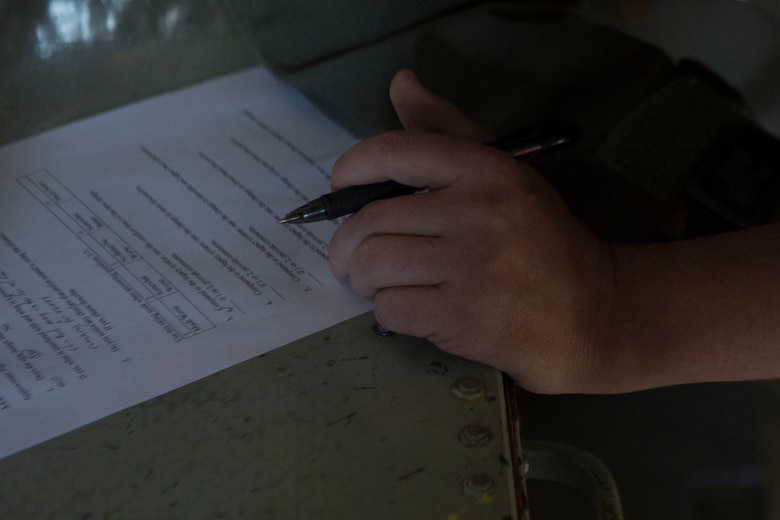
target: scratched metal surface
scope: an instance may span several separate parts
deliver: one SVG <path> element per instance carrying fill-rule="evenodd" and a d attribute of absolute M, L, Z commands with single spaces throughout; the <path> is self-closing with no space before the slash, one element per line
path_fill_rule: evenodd
<path fill-rule="evenodd" d="M 0 461 L 0 502 L 5 518 L 152 518 L 399 519 L 505 519 L 514 518 L 501 413 L 500 381 L 493 370 L 445 355 L 423 341 L 399 337 L 383 338 L 371 334 L 372 317 L 364 315 L 165 395 Z M 464 378 L 484 381 L 485 391 L 468 400 L 453 396 L 452 385 Z M 476 425 L 489 429 L 493 436 L 483 445 L 468 446 L 463 443 L 463 428 Z M 493 490 L 468 489 L 469 483 L 479 485 L 492 480 Z"/>
<path fill-rule="evenodd" d="M 367 314 L 0 461 L 0 518 L 242 518 L 503 519 L 514 516 L 500 380 L 494 370 L 448 356 L 422 341 L 401 337 L 381 338 L 370 333 L 372 318 Z M 232 28 L 218 2 L 205 0 L 155 2 L 67 0 L 0 0 L 0 144 L 109 108 L 251 65 L 257 61 Z M 483 381 L 486 390 L 470 400 L 453 396 L 451 386 L 464 377 Z M 492 434 L 484 445 L 468 447 L 465 438 L 482 445 L 484 429 Z"/>

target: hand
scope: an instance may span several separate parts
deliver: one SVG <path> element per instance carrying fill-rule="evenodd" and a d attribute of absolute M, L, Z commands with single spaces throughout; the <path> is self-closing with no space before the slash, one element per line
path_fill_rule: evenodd
<path fill-rule="evenodd" d="M 385 133 L 357 144 L 338 160 L 332 174 L 333 189 L 391 179 L 428 190 L 417 194 L 373 202 L 345 220 L 334 235 L 329 249 L 333 275 L 350 279 L 354 292 L 373 301 L 377 321 L 392 331 L 426 338 L 447 352 L 502 369 L 528 390 L 548 393 L 600 391 L 607 355 L 600 346 L 608 324 L 607 311 L 614 278 L 611 251 L 572 216 L 552 187 L 532 168 L 482 144 L 489 136 L 453 106 L 424 89 L 410 71 L 400 71 L 391 83 L 390 96 L 405 131 Z"/>

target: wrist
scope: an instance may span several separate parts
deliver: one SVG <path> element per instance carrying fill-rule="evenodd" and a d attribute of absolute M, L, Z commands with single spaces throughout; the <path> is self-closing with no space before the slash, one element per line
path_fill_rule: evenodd
<path fill-rule="evenodd" d="M 589 318 L 592 324 L 587 346 L 592 362 L 588 392 L 610 394 L 630 392 L 661 386 L 668 384 L 667 356 L 663 350 L 669 345 L 659 337 L 665 333 L 659 320 L 663 313 L 658 303 L 646 292 L 643 278 L 645 273 L 643 246 L 608 244 L 602 244 L 603 267 Z"/>

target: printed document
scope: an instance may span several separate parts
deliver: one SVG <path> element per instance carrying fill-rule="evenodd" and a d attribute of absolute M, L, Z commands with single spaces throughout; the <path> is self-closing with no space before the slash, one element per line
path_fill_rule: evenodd
<path fill-rule="evenodd" d="M 302 226 L 276 224 L 286 212 L 329 190 L 329 171 L 336 158 L 356 139 L 317 111 L 297 91 L 276 81 L 264 68 L 255 68 L 83 120 L 0 149 L 0 458 L 283 345 L 368 310 L 370 306 L 329 274 L 328 243 L 336 223 L 324 222 Z"/>

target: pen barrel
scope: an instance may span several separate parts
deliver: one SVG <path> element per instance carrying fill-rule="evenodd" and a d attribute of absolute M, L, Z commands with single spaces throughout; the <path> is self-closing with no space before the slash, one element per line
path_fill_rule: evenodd
<path fill-rule="evenodd" d="M 353 186 L 327 194 L 321 197 L 328 218 L 333 219 L 356 212 L 372 201 L 414 193 L 418 188 L 403 185 L 394 181 L 387 181 L 379 183 Z"/>

